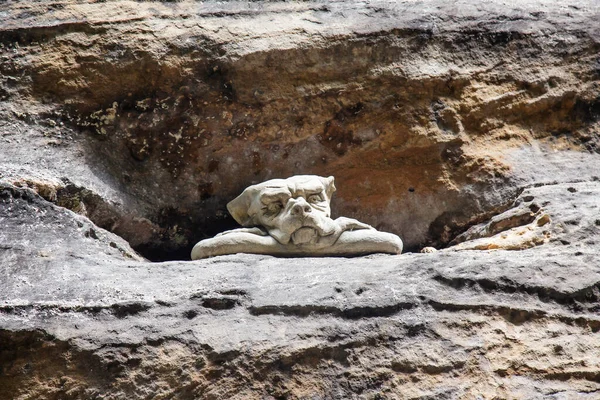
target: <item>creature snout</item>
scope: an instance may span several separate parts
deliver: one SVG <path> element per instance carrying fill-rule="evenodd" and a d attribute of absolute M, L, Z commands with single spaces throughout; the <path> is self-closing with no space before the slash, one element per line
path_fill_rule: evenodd
<path fill-rule="evenodd" d="M 290 213 L 293 216 L 298 216 L 302 217 L 312 212 L 312 207 L 302 197 L 298 197 L 297 199 L 292 199 L 289 201 L 294 201 L 293 205 L 291 206 Z"/>

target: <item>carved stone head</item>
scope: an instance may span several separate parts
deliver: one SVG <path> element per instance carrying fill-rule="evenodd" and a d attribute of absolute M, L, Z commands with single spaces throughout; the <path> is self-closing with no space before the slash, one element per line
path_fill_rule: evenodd
<path fill-rule="evenodd" d="M 284 179 L 273 179 L 247 188 L 236 198 L 227 205 L 229 211 L 236 221 L 245 227 L 260 226 L 265 228 L 272 237 L 282 244 L 292 243 L 298 245 L 312 243 L 316 243 L 320 237 L 331 235 L 335 231 L 336 226 L 330 216 L 330 202 L 332 194 L 336 190 L 333 177 L 324 178 L 312 175 L 300 175 Z"/>
<path fill-rule="evenodd" d="M 192 249 L 191 258 L 195 260 L 214 256 L 241 253 L 263 254 L 287 256 L 351 256 L 375 253 L 400 254 L 402 250 L 402 241 L 398 236 L 385 232 L 379 232 L 369 225 L 351 218 L 339 217 L 335 220 L 331 219 L 330 201 L 335 188 L 333 177 L 322 177 L 310 175 L 301 175 L 283 179 L 274 179 L 248 187 L 236 198 L 227 205 L 229 212 L 243 227 L 220 233 L 213 238 L 201 240 Z"/>

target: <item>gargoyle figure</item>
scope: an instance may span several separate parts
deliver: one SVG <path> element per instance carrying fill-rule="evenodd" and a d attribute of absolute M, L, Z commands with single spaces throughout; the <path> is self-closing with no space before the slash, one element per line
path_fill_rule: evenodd
<path fill-rule="evenodd" d="M 236 198 L 226 206 L 235 220 L 244 227 L 224 232 L 210 239 L 202 240 L 194 246 L 191 255 L 193 260 L 220 255 L 239 253 L 247 253 L 289 256 L 350 256 L 377 253 L 400 254 L 403 246 L 401 239 L 394 234 L 376 231 L 373 227 L 350 218 L 341 217 L 334 220 L 330 218 L 330 202 L 332 194 L 336 190 L 333 177 L 326 178 L 312 175 L 301 175 L 283 179 L 273 179 L 247 188 Z"/>

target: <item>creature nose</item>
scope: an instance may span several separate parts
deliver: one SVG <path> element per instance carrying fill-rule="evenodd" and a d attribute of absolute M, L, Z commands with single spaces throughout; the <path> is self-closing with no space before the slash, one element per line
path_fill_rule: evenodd
<path fill-rule="evenodd" d="M 311 212 L 311 207 L 306 202 L 302 201 L 295 203 L 291 210 L 291 214 L 294 215 L 303 215 L 307 214 Z"/>

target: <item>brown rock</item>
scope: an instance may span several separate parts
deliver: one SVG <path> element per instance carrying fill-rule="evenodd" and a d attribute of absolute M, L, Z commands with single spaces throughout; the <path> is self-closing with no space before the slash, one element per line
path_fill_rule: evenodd
<path fill-rule="evenodd" d="M 551 2 L 538 0 L 513 5 L 503 1 L 351 2 L 143 2 L 62 0 L 53 2 L 15 1 L 0 4 L 0 398 L 177 398 L 181 399 L 350 398 L 594 398 L 599 391 L 598 307 L 600 95 L 598 56 L 600 35 L 596 0 Z M 298 174 L 334 175 L 340 189 L 333 201 L 333 216 L 345 215 L 399 235 L 411 251 L 433 245 L 438 253 L 352 259 L 282 259 L 240 255 L 199 262 L 144 262 L 127 243 L 151 260 L 186 259 L 194 242 L 235 226 L 224 205 L 252 183 Z M 443 248 L 465 232 L 457 246 L 498 250 L 447 251 Z M 515 199 L 540 208 L 523 209 Z"/>
<path fill-rule="evenodd" d="M 593 2 L 568 9 L 536 2 L 508 13 L 500 3 L 489 3 L 483 13 L 466 4 L 459 12 L 443 2 L 425 12 L 406 3 L 374 10 L 369 2 L 352 5 L 305 3 L 301 5 L 262 4 L 260 10 L 227 3 L 203 5 L 200 10 L 165 3 L 125 3 L 87 4 L 67 0 L 47 14 L 47 5 L 25 2 L 6 4 L 2 29 L 4 117 L 19 125 L 22 133 L 5 131 L 5 137 L 41 145 L 34 135 L 70 137 L 61 145 L 68 154 L 83 151 L 97 184 L 83 174 L 77 185 L 102 195 L 106 184 L 122 204 L 129 195 L 136 204 L 93 219 L 103 227 L 128 226 L 132 217 L 150 220 L 155 226 L 138 237 L 131 228 L 117 231 L 154 259 L 187 254 L 195 241 L 235 225 L 225 212 L 225 204 L 251 183 L 298 174 L 334 175 L 341 184 L 335 210 L 401 236 L 410 250 L 427 244 L 444 245 L 477 215 L 487 215 L 511 202 L 516 192 L 510 163 L 501 155 L 521 146 L 543 141 L 553 148 L 597 149 L 598 87 L 596 65 L 598 29 L 592 14 Z M 54 178 L 73 177 L 72 168 L 49 167 Z M 546 31 L 560 31 L 561 35 L 544 35 Z M 504 28 L 495 22 L 506 18 Z M 357 198 L 355 187 L 365 194 Z"/>

